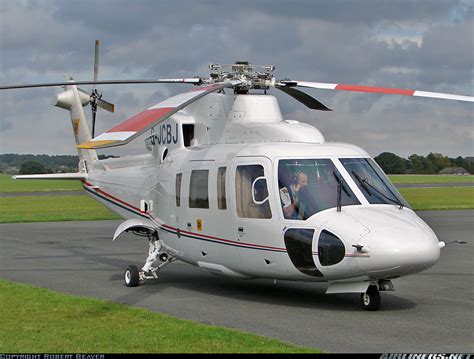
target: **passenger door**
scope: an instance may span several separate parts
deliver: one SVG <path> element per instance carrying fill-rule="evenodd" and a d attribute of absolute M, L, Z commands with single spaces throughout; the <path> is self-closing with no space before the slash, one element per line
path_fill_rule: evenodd
<path fill-rule="evenodd" d="M 273 192 L 272 175 L 272 168 L 270 160 L 265 157 L 241 157 L 234 160 L 233 173 L 233 189 L 235 205 L 235 233 L 237 244 L 241 249 L 239 252 L 245 256 L 246 265 L 251 265 L 255 264 L 251 257 L 260 258 L 261 249 L 269 247 L 274 247 L 278 245 L 278 218 L 274 204 L 275 200 L 272 196 Z"/>

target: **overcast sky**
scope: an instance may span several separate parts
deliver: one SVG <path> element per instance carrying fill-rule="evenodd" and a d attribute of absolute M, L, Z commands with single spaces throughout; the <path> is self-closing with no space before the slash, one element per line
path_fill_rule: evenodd
<path fill-rule="evenodd" d="M 474 95 L 474 2 L 470 0 L 403 0 L 334 0 L 198 1 L 118 0 L 44 1 L 0 0 L 0 84 L 62 81 L 65 73 L 79 80 L 91 80 L 93 75 L 94 39 L 101 39 L 100 79 L 155 78 L 161 77 L 208 76 L 208 63 L 232 63 L 239 59 L 258 64 L 276 65 L 276 77 L 307 81 L 369 85 Z M 310 94 L 335 111 L 328 113 L 310 110 L 283 94 L 272 92 L 278 97 L 284 118 L 310 123 L 321 130 L 327 141 L 339 141 L 357 144 L 374 156 L 387 151 L 406 157 L 413 153 L 427 155 L 430 151 L 452 156 L 474 156 L 474 104 L 465 102 L 309 89 Z M 68 112 L 50 105 L 57 88 L 2 91 L 0 95 L 0 153 L 76 154 Z M 131 116 L 171 95 L 187 90 L 186 85 L 131 85 L 127 86 L 101 86 L 105 98 L 117 105 L 116 115 L 100 113 L 96 133 L 100 133 Z M 124 148 L 106 153 L 141 153 L 144 145 L 138 140 Z"/>

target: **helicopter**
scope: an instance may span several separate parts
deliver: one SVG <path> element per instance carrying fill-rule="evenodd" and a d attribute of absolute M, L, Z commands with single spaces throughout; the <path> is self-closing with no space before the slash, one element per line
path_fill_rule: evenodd
<path fill-rule="evenodd" d="M 378 87 L 274 79 L 274 65 L 254 65 L 242 60 L 232 64 L 210 64 L 210 77 L 143 80 L 98 80 L 98 41 L 96 41 L 94 81 L 76 81 L 72 78 L 56 83 L 0 86 L 0 90 L 40 87 L 63 86 L 64 90 L 55 96 L 53 105 L 69 112 L 79 158 L 79 171 L 75 173 L 13 176 L 17 179 L 68 179 L 81 181 L 87 194 L 124 218 L 111 239 L 117 240 L 123 232 L 130 232 L 149 241 L 144 266 L 129 265 L 124 272 L 124 285 L 134 288 L 158 277 L 158 272 L 178 259 L 214 274 L 244 279 L 260 278 L 329 283 L 326 293 L 360 293 L 361 308 L 371 311 L 379 310 L 381 303 L 380 291 L 394 291 L 393 279 L 427 270 L 436 264 L 446 243 L 439 240 L 433 231 L 411 208 L 382 170 L 366 151 L 356 145 L 327 141 L 315 126 L 283 118 L 276 98 L 267 92 L 277 88 L 313 110 L 332 111 L 300 88 L 377 93 L 474 102 L 474 97 L 431 92 Z M 113 113 L 115 105 L 104 100 L 96 84 L 169 83 L 195 85 L 191 90 L 161 101 L 95 137 L 96 114 L 99 107 Z M 96 150 L 125 145 L 145 133 L 144 154 L 99 160 Z M 92 133 L 89 127 L 84 109 L 89 104 L 92 110 Z M 77 86 L 94 85 L 91 94 Z"/>

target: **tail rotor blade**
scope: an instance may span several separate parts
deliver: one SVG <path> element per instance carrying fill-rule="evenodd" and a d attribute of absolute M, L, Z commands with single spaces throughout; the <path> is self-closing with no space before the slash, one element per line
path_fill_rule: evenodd
<path fill-rule="evenodd" d="M 95 136 L 95 130 L 96 116 L 97 110 L 95 107 L 95 111 L 93 108 L 92 113 L 92 138 L 96 137 Z"/>
<path fill-rule="evenodd" d="M 97 91 L 95 83 L 92 88 L 92 92 L 90 96 L 90 102 L 92 113 L 92 138 L 96 137 L 95 136 L 95 128 L 97 112 L 97 108 L 102 95 Z M 96 82 L 98 81 L 99 55 L 99 47 L 100 43 L 99 40 L 95 40 L 94 60 L 94 64 L 93 81 Z"/>
<path fill-rule="evenodd" d="M 102 99 L 98 99 L 97 102 L 97 106 L 109 112 L 114 113 L 115 111 L 115 105 Z"/>
<path fill-rule="evenodd" d="M 98 77 L 99 59 L 99 47 L 100 43 L 99 40 L 96 40 L 95 43 L 95 49 L 94 68 L 94 72 L 93 81 L 96 82 L 98 81 Z M 95 88 L 95 84 L 94 87 L 92 88 Z"/>
<path fill-rule="evenodd" d="M 284 86 L 279 86 L 275 86 L 275 87 L 289 95 L 298 101 L 302 103 L 308 107 L 308 108 L 323 111 L 332 111 L 332 110 L 317 100 L 313 97 L 303 92 L 292 87 Z"/>

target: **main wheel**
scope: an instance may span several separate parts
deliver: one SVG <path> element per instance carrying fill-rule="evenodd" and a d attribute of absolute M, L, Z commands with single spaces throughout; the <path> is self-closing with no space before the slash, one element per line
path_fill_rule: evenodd
<path fill-rule="evenodd" d="M 377 311 L 380 307 L 380 294 L 377 287 L 378 286 L 372 285 L 367 289 L 367 292 L 361 294 L 361 303 L 362 307 L 364 310 L 373 311 Z"/>
<path fill-rule="evenodd" d="M 128 266 L 124 274 L 125 284 L 128 287 L 135 287 L 139 285 L 140 277 L 138 268 L 134 265 L 129 265 L 131 266 Z"/>

